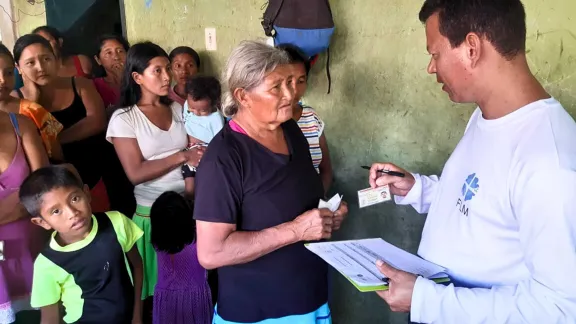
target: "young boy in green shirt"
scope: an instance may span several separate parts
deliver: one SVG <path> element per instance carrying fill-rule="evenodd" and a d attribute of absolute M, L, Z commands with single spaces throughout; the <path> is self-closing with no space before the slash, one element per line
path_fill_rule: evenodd
<path fill-rule="evenodd" d="M 33 171 L 20 187 L 20 200 L 32 217 L 32 222 L 48 230 L 54 230 L 50 241 L 35 261 L 31 302 L 32 306 L 41 308 L 42 324 L 60 323 L 59 304 L 61 301 L 67 311 L 63 320 L 67 323 L 105 323 L 114 324 L 141 323 L 142 260 L 134 243 L 144 234 L 132 221 L 119 212 L 112 212 L 92 214 L 88 189 L 77 176 L 64 166 L 50 166 Z M 127 259 L 131 262 L 134 271 L 133 282 Z"/>

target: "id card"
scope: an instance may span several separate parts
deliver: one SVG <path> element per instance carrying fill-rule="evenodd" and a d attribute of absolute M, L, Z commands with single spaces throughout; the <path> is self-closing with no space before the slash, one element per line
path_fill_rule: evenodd
<path fill-rule="evenodd" d="M 378 187 L 373 189 L 369 188 L 362 190 L 358 191 L 359 208 L 362 208 L 380 203 L 391 200 L 391 196 L 390 191 L 388 186 Z"/>
<path fill-rule="evenodd" d="M 4 241 L 0 241 L 0 261 L 4 261 L 5 260 L 4 253 Z"/>

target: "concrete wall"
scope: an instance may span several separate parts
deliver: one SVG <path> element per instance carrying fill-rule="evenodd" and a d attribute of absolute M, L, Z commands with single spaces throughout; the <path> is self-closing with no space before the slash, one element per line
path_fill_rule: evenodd
<path fill-rule="evenodd" d="M 337 239 L 380 237 L 402 248 L 415 252 L 419 241 L 424 218 L 409 209 L 388 204 L 358 210 L 355 191 L 367 187 L 366 172 L 358 166 L 374 161 L 389 160 L 415 171 L 426 173 L 439 171 L 462 134 L 473 107 L 452 104 L 432 77 L 425 73 L 429 57 L 426 52 L 424 29 L 416 17 L 422 1 L 388 0 L 384 2 L 377 0 L 331 0 L 337 27 L 332 48 L 332 94 L 326 95 L 327 84 L 322 58 L 314 68 L 306 101 L 317 109 L 327 124 L 326 132 L 335 166 L 336 188 L 350 203 L 350 217 Z M 204 50 L 204 27 L 217 28 L 217 52 L 202 53 L 204 71 L 218 73 L 230 51 L 239 41 L 263 36 L 260 23 L 262 0 L 125 0 L 127 32 L 130 41 L 150 40 L 158 43 L 168 51 L 178 45 L 188 45 L 200 50 Z M 572 114 L 576 114 L 576 21 L 572 13 L 576 12 L 576 2 L 572 0 L 525 0 L 529 37 L 528 44 L 531 67 L 553 96 L 559 99 Z M 336 323 L 406 323 L 407 315 L 391 314 L 387 306 L 373 293 L 360 293 L 338 275 L 334 275 L 333 313 Z"/>

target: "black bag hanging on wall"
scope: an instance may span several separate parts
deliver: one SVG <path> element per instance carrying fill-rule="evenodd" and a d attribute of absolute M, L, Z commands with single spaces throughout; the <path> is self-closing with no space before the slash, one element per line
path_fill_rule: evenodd
<path fill-rule="evenodd" d="M 329 68 L 330 56 L 329 46 L 334 30 L 334 23 L 330 5 L 328 0 L 269 0 L 262 21 L 262 25 L 267 36 L 273 37 L 275 46 L 281 44 L 291 44 L 301 49 L 314 63 L 319 54 L 325 51 L 327 52 L 327 57 L 326 68 L 328 80 L 328 93 L 330 93 L 331 85 L 331 80 Z"/>

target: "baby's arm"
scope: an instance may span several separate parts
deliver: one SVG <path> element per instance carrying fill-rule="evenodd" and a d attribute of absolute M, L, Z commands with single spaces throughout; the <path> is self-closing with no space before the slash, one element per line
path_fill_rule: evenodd
<path fill-rule="evenodd" d="M 137 324 L 142 323 L 142 303 L 141 299 L 143 280 L 143 268 L 142 259 L 136 246 L 134 245 L 127 254 L 129 260 L 133 267 L 134 271 L 134 301 L 133 318 L 132 323 Z"/>

